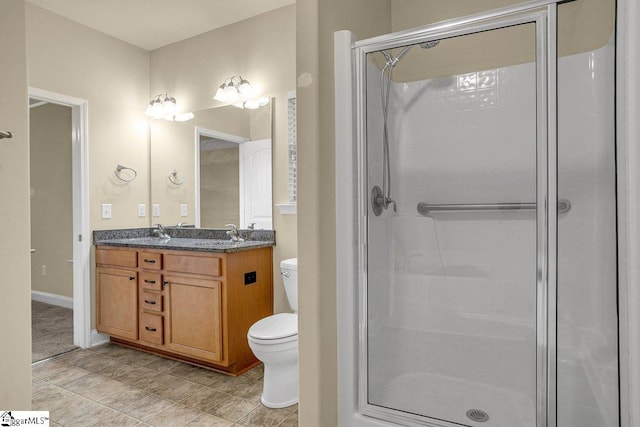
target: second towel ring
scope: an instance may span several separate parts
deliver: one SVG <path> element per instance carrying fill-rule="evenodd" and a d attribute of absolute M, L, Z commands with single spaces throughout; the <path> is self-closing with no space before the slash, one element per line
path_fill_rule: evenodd
<path fill-rule="evenodd" d="M 173 170 L 168 176 L 169 181 L 175 185 L 178 186 L 182 185 L 186 181 L 186 177 L 184 178 L 180 181 L 178 181 L 177 176 L 177 170 Z"/>
<path fill-rule="evenodd" d="M 116 177 L 120 180 L 128 183 L 134 181 L 137 176 L 137 172 L 135 169 L 118 164 L 114 172 Z M 123 177 L 120 172 L 124 170 L 129 170 L 133 172 L 133 176 L 131 177 Z"/>

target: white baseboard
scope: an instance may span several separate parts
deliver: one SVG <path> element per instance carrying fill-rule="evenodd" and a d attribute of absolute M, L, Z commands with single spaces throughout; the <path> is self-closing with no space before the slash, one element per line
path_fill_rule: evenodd
<path fill-rule="evenodd" d="M 32 290 L 31 293 L 31 299 L 35 301 L 41 302 L 66 308 L 73 309 L 73 298 L 55 294 L 44 292 Z"/>
<path fill-rule="evenodd" d="M 96 330 L 92 330 L 91 332 L 90 339 L 90 347 L 93 347 L 108 343 L 110 340 L 109 336 L 100 333 Z"/>

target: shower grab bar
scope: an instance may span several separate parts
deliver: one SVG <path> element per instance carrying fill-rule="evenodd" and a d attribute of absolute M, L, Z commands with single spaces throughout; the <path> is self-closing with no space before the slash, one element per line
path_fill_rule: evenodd
<path fill-rule="evenodd" d="M 428 216 L 431 212 L 450 211 L 489 211 L 512 210 L 536 210 L 536 203 L 504 203 L 482 204 L 429 204 L 425 202 L 420 202 L 417 206 L 418 213 L 423 216 Z M 557 204 L 558 208 L 558 213 L 568 213 L 571 209 L 571 204 L 569 200 L 565 199 L 560 199 Z"/>

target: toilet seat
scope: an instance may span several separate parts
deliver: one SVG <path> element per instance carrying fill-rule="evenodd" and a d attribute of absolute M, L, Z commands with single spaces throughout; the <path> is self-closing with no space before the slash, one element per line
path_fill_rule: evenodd
<path fill-rule="evenodd" d="M 298 334 L 297 314 L 293 313 L 279 313 L 260 320 L 251 326 L 247 335 L 251 341 L 265 345 L 271 345 L 289 342 L 297 340 Z"/>

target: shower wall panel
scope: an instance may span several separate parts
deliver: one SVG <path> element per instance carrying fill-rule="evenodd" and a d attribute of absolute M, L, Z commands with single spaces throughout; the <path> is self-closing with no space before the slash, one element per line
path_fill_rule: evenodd
<path fill-rule="evenodd" d="M 369 314 L 370 398 L 384 406 L 409 408 L 427 405 L 461 414 L 468 408 L 486 408 L 491 417 L 488 426 L 528 426 L 535 411 L 530 396 L 528 368 L 535 365 L 535 355 L 528 343 L 535 342 L 535 226 L 535 212 L 438 213 L 425 217 L 416 214 L 417 203 L 498 203 L 535 201 L 535 112 L 534 64 L 524 64 L 431 80 L 393 84 L 389 117 L 393 179 L 392 191 L 398 203 L 398 214 L 385 211 L 381 217 L 369 216 Z M 596 50 L 559 59 L 559 136 L 558 195 L 571 202 L 571 210 L 558 219 L 558 427 L 612 427 L 618 425 L 614 115 L 613 44 Z M 380 121 L 368 120 L 369 180 L 381 181 L 382 150 Z M 368 83 L 368 116 L 382 117 L 378 80 L 379 70 L 370 65 Z M 471 362 L 463 358 L 471 351 L 477 357 Z"/>

